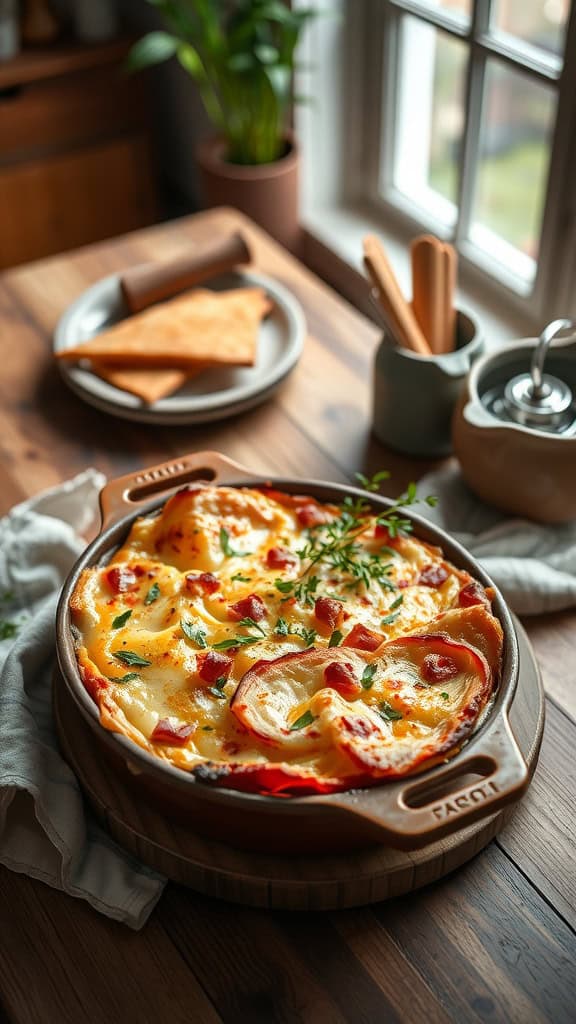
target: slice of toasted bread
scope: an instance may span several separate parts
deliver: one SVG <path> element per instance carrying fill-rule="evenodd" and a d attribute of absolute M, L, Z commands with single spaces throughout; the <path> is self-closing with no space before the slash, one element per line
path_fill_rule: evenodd
<path fill-rule="evenodd" d="M 93 367 L 94 372 L 109 383 L 118 388 L 134 395 L 147 404 L 151 404 L 176 392 L 190 380 L 199 375 L 206 368 L 200 364 L 193 370 L 167 369 L 157 368 L 134 369 L 117 367 L 96 363 Z"/>
<path fill-rule="evenodd" d="M 58 352 L 56 357 L 68 361 L 89 360 L 95 365 L 106 364 L 110 367 L 127 366 L 132 369 L 158 366 L 189 370 L 202 365 L 254 365 L 258 330 L 262 316 L 270 309 L 270 303 L 262 288 L 253 287 L 218 293 L 199 289 L 135 315 L 81 344 Z"/>

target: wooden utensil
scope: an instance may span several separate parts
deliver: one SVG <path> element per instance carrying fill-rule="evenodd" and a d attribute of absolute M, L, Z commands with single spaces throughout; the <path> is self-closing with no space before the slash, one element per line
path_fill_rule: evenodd
<path fill-rule="evenodd" d="M 457 274 L 457 253 L 454 247 L 449 243 L 443 243 L 442 248 L 443 278 L 443 285 L 444 327 L 442 352 L 448 352 L 453 350 L 455 345 L 456 321 L 455 297 Z"/>
<path fill-rule="evenodd" d="M 431 351 L 412 310 L 405 298 L 381 243 L 374 235 L 364 237 L 363 247 L 364 251 L 364 264 L 371 281 L 377 290 L 380 304 L 387 322 L 391 324 L 396 339 L 402 346 L 422 355 L 430 355 Z"/>
<path fill-rule="evenodd" d="M 217 238 L 195 249 L 185 256 L 169 262 L 151 262 L 129 269 L 121 276 L 121 285 L 124 298 L 131 313 L 137 313 L 157 302 L 168 299 L 185 290 L 192 288 L 211 277 L 230 271 L 238 265 L 250 262 L 251 254 L 245 239 L 239 231 L 229 236 Z"/>
<path fill-rule="evenodd" d="M 446 288 L 445 283 L 446 268 L 443 244 L 432 235 L 422 235 L 413 240 L 411 246 L 411 259 L 413 290 L 412 306 L 417 321 L 433 353 L 437 354 L 444 351 L 446 326 L 445 311 Z"/>

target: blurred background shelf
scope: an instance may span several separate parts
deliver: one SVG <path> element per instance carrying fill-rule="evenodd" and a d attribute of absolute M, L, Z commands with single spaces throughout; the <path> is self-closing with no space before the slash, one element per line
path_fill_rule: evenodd
<path fill-rule="evenodd" d="M 157 218 L 158 197 L 151 157 L 151 128 L 146 76 L 127 74 L 125 61 L 131 42 L 128 38 L 97 45 L 62 45 L 28 51 L 0 65 L 0 223 L 0 269 L 99 240 L 153 223 Z"/>

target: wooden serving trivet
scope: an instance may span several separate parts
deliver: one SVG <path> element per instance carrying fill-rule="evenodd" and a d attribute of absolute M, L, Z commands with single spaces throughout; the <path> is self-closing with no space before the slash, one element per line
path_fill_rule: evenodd
<path fill-rule="evenodd" d="M 286 857 L 242 851 L 194 834 L 193 830 L 167 819 L 142 802 L 136 802 L 102 756 L 96 740 L 77 709 L 57 672 L 54 678 L 54 711 L 62 750 L 95 811 L 114 839 L 134 856 L 171 879 L 210 896 L 259 907 L 298 910 L 330 910 L 363 905 L 402 895 L 439 879 L 472 858 L 495 837 L 512 816 L 514 805 L 418 851 L 409 852 L 377 847 L 335 856 Z M 544 724 L 544 698 L 539 671 L 532 648 L 520 623 L 516 623 L 520 652 L 520 677 L 510 716 L 513 731 L 532 776 L 537 760 Z"/>

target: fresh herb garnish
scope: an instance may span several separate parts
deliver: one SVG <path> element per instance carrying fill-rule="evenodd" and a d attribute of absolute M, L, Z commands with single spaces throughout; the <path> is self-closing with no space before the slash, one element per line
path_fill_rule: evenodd
<path fill-rule="evenodd" d="M 398 619 L 400 612 L 393 612 L 386 616 L 381 619 L 381 626 L 385 626 L 393 624 Z"/>
<path fill-rule="evenodd" d="M 289 625 L 284 618 L 279 618 L 274 629 L 274 633 L 281 636 L 297 636 L 304 640 L 306 647 L 312 646 L 317 638 L 317 631 L 311 628 L 309 629 L 301 624 L 295 623 Z"/>
<path fill-rule="evenodd" d="M 378 712 L 385 721 L 392 721 L 401 720 L 403 717 L 402 713 L 396 709 L 388 702 L 385 700 L 379 703 Z"/>
<path fill-rule="evenodd" d="M 328 647 L 331 648 L 336 647 L 340 645 L 343 638 L 343 634 L 339 630 L 335 630 L 331 635 L 329 640 Z"/>
<path fill-rule="evenodd" d="M 230 537 L 228 531 L 223 527 L 221 527 L 219 535 L 220 545 L 223 552 L 227 557 L 245 557 L 252 552 L 240 552 L 233 548 L 230 542 Z"/>
<path fill-rule="evenodd" d="M 132 614 L 132 609 L 130 609 L 113 618 L 115 619 L 112 622 L 112 629 L 116 630 L 124 626 Z"/>
<path fill-rule="evenodd" d="M 147 593 L 144 599 L 144 604 L 149 605 L 153 603 L 157 600 L 161 593 L 160 588 L 157 582 L 154 582 Z"/>
<path fill-rule="evenodd" d="M 449 700 L 449 695 L 447 692 L 443 692 L 439 695 L 445 700 Z"/>
<path fill-rule="evenodd" d="M 213 687 L 208 687 L 208 692 L 214 696 L 220 699 L 226 699 L 226 695 L 223 693 L 223 689 L 227 682 L 227 677 L 223 675 L 217 678 L 215 682 Z"/>
<path fill-rule="evenodd" d="M 248 616 L 241 619 L 238 623 L 239 626 L 256 629 L 262 636 L 266 637 L 266 632 L 262 626 L 255 620 L 251 617 Z"/>
<path fill-rule="evenodd" d="M 250 582 L 251 577 L 245 576 L 239 572 L 231 576 L 231 581 L 246 582 Z"/>
<path fill-rule="evenodd" d="M 208 725 L 206 725 L 200 728 L 203 731 L 213 731 L 213 727 Z"/>
<path fill-rule="evenodd" d="M 311 724 L 315 721 L 317 716 L 314 716 L 310 710 L 307 710 L 304 714 L 299 717 L 289 728 L 290 731 L 294 731 L 299 730 L 306 727 Z"/>
<path fill-rule="evenodd" d="M 361 684 L 364 690 L 369 690 L 373 685 L 374 679 L 377 669 L 376 664 L 370 664 L 365 666 L 361 679 Z"/>
<path fill-rule="evenodd" d="M 152 664 L 152 662 L 142 657 L 136 653 L 128 650 L 120 650 L 112 652 L 114 657 L 126 664 L 126 665 L 131 666 L 146 667 Z"/>
<path fill-rule="evenodd" d="M 119 683 L 126 683 L 132 680 L 141 678 L 137 672 L 132 672 L 128 673 L 122 677 L 108 677 L 112 682 Z"/>
<path fill-rule="evenodd" d="M 17 635 L 19 627 L 18 624 L 4 620 L 0 620 L 0 640 L 10 639 Z"/>
<path fill-rule="evenodd" d="M 6 620 L 0 618 L 0 641 L 7 639 L 10 639 L 17 635 L 19 628 L 19 624 Z M 0 596 L 0 604 L 3 605 L 9 604 L 14 601 L 14 591 L 4 591 Z"/>
<path fill-rule="evenodd" d="M 217 650 L 227 650 L 238 647 L 248 646 L 260 642 L 260 638 L 246 635 L 237 635 L 237 636 L 221 641 L 211 645 L 212 649 Z"/>
<path fill-rule="evenodd" d="M 186 619 L 180 619 L 180 625 L 181 629 L 185 636 L 197 646 L 202 649 L 207 648 L 206 637 L 206 632 L 201 627 Z"/>
<path fill-rule="evenodd" d="M 383 554 L 397 554 L 389 548 L 382 549 L 377 553 L 371 553 L 357 540 L 375 525 L 386 527 L 391 538 L 410 532 L 412 528 L 411 521 L 399 515 L 400 509 L 419 503 L 415 484 L 411 483 L 406 490 L 392 505 L 388 510 L 375 516 L 370 504 L 362 497 L 346 496 L 340 505 L 340 516 L 307 529 L 307 544 L 297 553 L 306 566 L 297 580 L 275 580 L 275 586 L 282 594 L 293 597 L 302 604 L 313 605 L 319 581 L 313 573 L 314 568 L 321 564 L 325 569 L 334 571 L 344 578 L 345 584 L 351 590 L 363 585 L 368 590 L 374 581 L 389 590 L 395 590 L 395 584 L 388 578 L 393 562 L 383 563 Z M 388 471 L 379 471 L 371 479 L 359 473 L 359 479 L 366 491 L 377 492 L 381 482 L 389 477 Z M 435 504 L 436 498 L 425 498 L 427 504 Z"/>
<path fill-rule="evenodd" d="M 392 611 L 400 607 L 400 606 L 403 602 L 404 599 L 403 595 L 398 596 L 395 600 L 390 606 L 389 610 Z"/>

